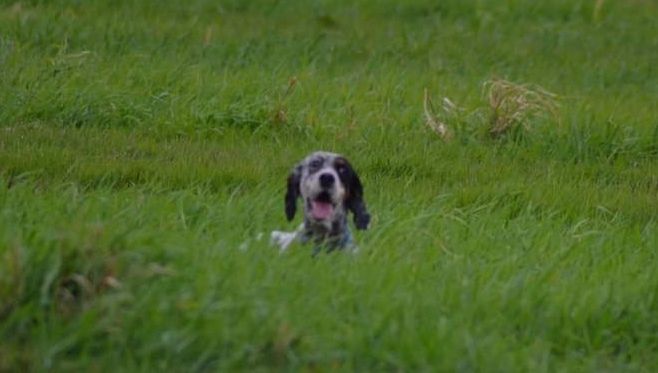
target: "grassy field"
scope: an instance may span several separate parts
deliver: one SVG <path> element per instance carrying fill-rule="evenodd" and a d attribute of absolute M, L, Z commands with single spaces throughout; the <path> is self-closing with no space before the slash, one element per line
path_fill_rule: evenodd
<path fill-rule="evenodd" d="M 357 371 L 658 371 L 658 3 L 649 0 L 365 1 L 202 1 L 31 1 L 0 1 L 0 371 L 223 371 L 246 370 Z M 283 208 L 284 181 L 291 165 L 316 148 L 345 153 L 359 171 L 373 218 L 371 230 L 356 233 L 360 253 L 312 256 L 310 247 L 296 247 L 282 255 L 257 236 L 275 229 L 293 229 L 299 222 L 286 223 Z M 520 128 L 493 139 L 487 131 L 493 114 L 483 83 L 499 78 L 556 93 L 554 112 L 522 119 Z M 432 94 L 436 115 L 453 131 L 453 138 L 445 142 L 425 124 L 423 90 Z M 439 109 L 444 96 L 460 108 L 449 112 Z"/>

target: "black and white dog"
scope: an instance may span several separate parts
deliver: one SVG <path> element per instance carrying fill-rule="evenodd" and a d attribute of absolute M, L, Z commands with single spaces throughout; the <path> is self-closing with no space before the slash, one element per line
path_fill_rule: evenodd
<path fill-rule="evenodd" d="M 285 212 L 289 222 L 293 219 L 297 210 L 297 199 L 301 198 L 303 202 L 304 221 L 297 231 L 293 232 L 273 231 L 271 235 L 272 242 L 278 245 L 284 251 L 294 240 L 303 243 L 311 242 L 315 245 L 314 254 L 317 254 L 324 246 L 329 251 L 336 249 L 355 248 L 347 220 L 348 211 L 353 212 L 356 229 L 366 230 L 371 220 L 363 197 L 363 189 L 360 179 L 346 158 L 338 154 L 320 151 L 311 154 L 295 166 L 288 178 L 285 199 Z"/>

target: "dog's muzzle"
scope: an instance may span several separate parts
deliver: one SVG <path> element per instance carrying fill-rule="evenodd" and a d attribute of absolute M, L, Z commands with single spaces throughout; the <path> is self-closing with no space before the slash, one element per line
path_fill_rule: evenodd
<path fill-rule="evenodd" d="M 327 220 L 333 215 L 335 206 L 333 202 L 330 194 L 326 191 L 322 191 L 319 195 L 312 199 L 309 199 L 310 213 L 312 218 L 316 220 Z"/>
<path fill-rule="evenodd" d="M 309 200 L 311 217 L 316 220 L 321 221 L 331 218 L 334 212 L 335 206 L 331 193 L 336 181 L 335 176 L 330 173 L 324 173 L 319 176 L 319 184 L 322 191 L 315 197 Z"/>

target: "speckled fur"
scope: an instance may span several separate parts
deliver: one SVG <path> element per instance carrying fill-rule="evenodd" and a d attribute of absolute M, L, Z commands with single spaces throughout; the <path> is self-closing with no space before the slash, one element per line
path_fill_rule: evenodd
<path fill-rule="evenodd" d="M 303 202 L 304 222 L 297 231 L 290 233 L 276 231 L 272 232 L 272 241 L 284 250 L 293 242 L 298 241 L 302 243 L 312 242 L 316 248 L 315 252 L 324 246 L 329 250 L 353 247 L 353 242 L 347 219 L 349 210 L 354 214 L 354 221 L 357 229 L 367 229 L 370 219 L 363 197 L 363 190 L 360 180 L 348 161 L 341 155 L 334 153 L 319 151 L 311 154 L 294 167 L 288 178 L 288 186 L 285 198 L 285 209 L 288 220 L 293 219 L 297 209 L 297 199 L 301 198 Z M 318 220 L 311 213 L 311 201 L 321 197 L 334 206 L 330 218 Z M 320 180 L 321 174 L 336 181 L 330 186 L 323 186 Z"/>

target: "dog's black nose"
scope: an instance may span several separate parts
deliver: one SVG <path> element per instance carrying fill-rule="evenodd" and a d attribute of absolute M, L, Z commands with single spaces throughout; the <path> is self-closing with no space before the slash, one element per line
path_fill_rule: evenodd
<path fill-rule="evenodd" d="M 334 185 L 335 181 L 334 175 L 327 173 L 323 174 L 321 174 L 319 178 L 320 184 L 320 186 L 324 188 L 328 188 Z"/>

